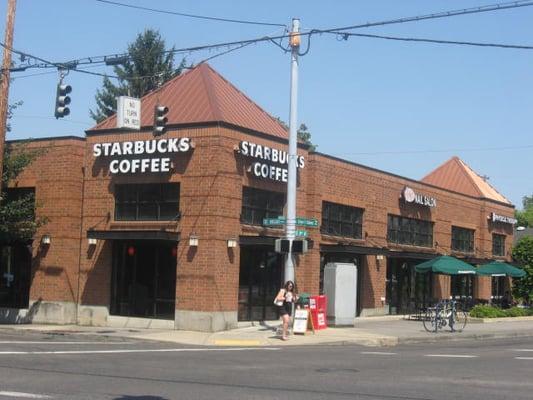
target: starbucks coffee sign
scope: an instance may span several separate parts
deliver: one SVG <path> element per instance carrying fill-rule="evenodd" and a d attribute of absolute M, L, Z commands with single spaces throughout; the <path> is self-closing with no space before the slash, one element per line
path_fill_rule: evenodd
<path fill-rule="evenodd" d="M 437 207 L 437 202 L 435 198 L 422 194 L 416 192 L 410 187 L 406 186 L 403 190 L 401 196 L 406 203 L 411 203 L 429 207 Z"/>
<path fill-rule="evenodd" d="M 287 152 L 266 146 L 261 145 L 246 141 L 241 141 L 237 150 L 241 154 L 256 160 L 250 165 L 249 170 L 252 175 L 259 178 L 268 179 L 281 182 L 287 182 L 288 178 L 288 169 L 287 169 L 289 157 Z M 297 156 L 297 168 L 305 168 L 305 161 L 303 156 Z"/>
<path fill-rule="evenodd" d="M 135 141 L 131 141 L 108 143 L 97 143 L 93 145 L 93 155 L 95 158 L 102 157 L 110 157 L 109 170 L 111 174 L 145 173 L 148 172 L 170 172 L 172 165 L 169 155 L 175 153 L 189 152 L 192 147 L 190 138 L 168 138 L 156 140 Z"/>

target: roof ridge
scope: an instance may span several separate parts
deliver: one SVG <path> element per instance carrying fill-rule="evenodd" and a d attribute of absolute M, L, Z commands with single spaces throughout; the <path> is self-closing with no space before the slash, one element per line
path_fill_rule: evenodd
<path fill-rule="evenodd" d="M 199 70 L 203 85 L 207 93 L 207 99 L 209 103 L 211 112 L 213 114 L 213 118 L 218 121 L 222 121 L 222 115 L 221 111 L 218 97 L 214 89 L 214 84 L 208 72 L 203 65 L 209 66 L 206 64 L 202 63 L 197 67 L 203 67 L 199 69 Z"/>
<path fill-rule="evenodd" d="M 287 133 L 287 129 L 281 124 L 279 120 L 278 120 L 266 111 L 241 90 L 233 84 L 222 75 L 215 70 L 207 63 L 201 63 L 206 65 L 207 68 L 219 77 L 233 89 L 243 96 L 249 103 L 270 119 L 277 124 Z"/>
<path fill-rule="evenodd" d="M 509 199 L 501 193 L 492 185 L 486 180 L 484 179 L 475 171 L 467 164 L 462 160 L 459 159 L 464 166 L 464 167 L 469 169 L 472 173 L 476 174 L 479 178 L 483 180 L 484 183 L 510 203 L 511 203 Z M 482 193 L 481 192 L 481 197 L 486 198 L 488 198 Z M 476 188 L 478 188 L 477 184 L 475 184 Z"/>
<path fill-rule="evenodd" d="M 480 197 L 484 197 L 483 193 L 471 176 L 465 169 L 465 168 L 469 168 L 459 157 L 455 156 L 451 159 L 458 163 L 460 168 L 466 173 L 467 178 L 473 186 L 476 191 Z M 475 173 L 472 169 L 471 171 Z"/>
<path fill-rule="evenodd" d="M 154 89 L 140 97 L 139 100 L 147 98 L 151 98 L 155 93 L 161 90 L 167 86 L 185 76 L 191 72 L 199 66 L 196 66 L 183 73 L 180 73 L 165 82 L 160 86 Z M 101 121 L 91 128 L 87 129 L 87 131 L 98 130 L 100 126 L 109 120 L 117 115 L 117 110 L 115 112 Z"/>

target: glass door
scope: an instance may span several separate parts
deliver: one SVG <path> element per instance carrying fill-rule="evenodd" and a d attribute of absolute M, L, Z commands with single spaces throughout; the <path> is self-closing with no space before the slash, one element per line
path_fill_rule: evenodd
<path fill-rule="evenodd" d="M 277 319 L 278 317 L 277 310 L 273 303 L 274 298 L 282 284 L 282 255 L 273 252 L 271 246 L 243 246 L 241 249 L 239 282 L 238 319 L 242 321 L 259 321 Z"/>
<path fill-rule="evenodd" d="M 121 242 L 115 242 L 113 253 L 113 279 L 111 313 L 116 315 L 168 319 L 174 319 L 175 314 L 176 260 L 176 243 L 139 241 L 131 242 Z"/>

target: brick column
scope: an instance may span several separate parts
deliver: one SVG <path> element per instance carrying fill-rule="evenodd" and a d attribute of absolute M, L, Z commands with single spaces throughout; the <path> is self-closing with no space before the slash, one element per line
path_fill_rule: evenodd
<path fill-rule="evenodd" d="M 384 256 L 382 260 L 377 260 L 377 256 L 373 255 L 367 255 L 362 257 L 362 266 L 358 266 L 362 269 L 362 283 L 361 287 L 362 293 L 362 305 L 361 316 L 383 314 L 386 312 L 385 308 L 385 304 L 382 298 L 384 299 L 386 295 L 386 282 L 387 260 Z"/>

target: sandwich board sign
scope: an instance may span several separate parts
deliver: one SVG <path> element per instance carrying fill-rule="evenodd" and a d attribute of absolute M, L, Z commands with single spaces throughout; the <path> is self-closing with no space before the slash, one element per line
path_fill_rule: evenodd
<path fill-rule="evenodd" d="M 296 309 L 294 315 L 293 329 L 293 333 L 298 334 L 296 333 L 304 334 L 306 333 L 309 325 L 314 334 L 314 328 L 310 314 L 310 310 L 305 308 Z"/>
<path fill-rule="evenodd" d="M 124 128 L 129 129 L 140 130 L 141 124 L 141 103 L 140 99 L 126 96 L 118 96 L 117 99 L 117 128 Z"/>

